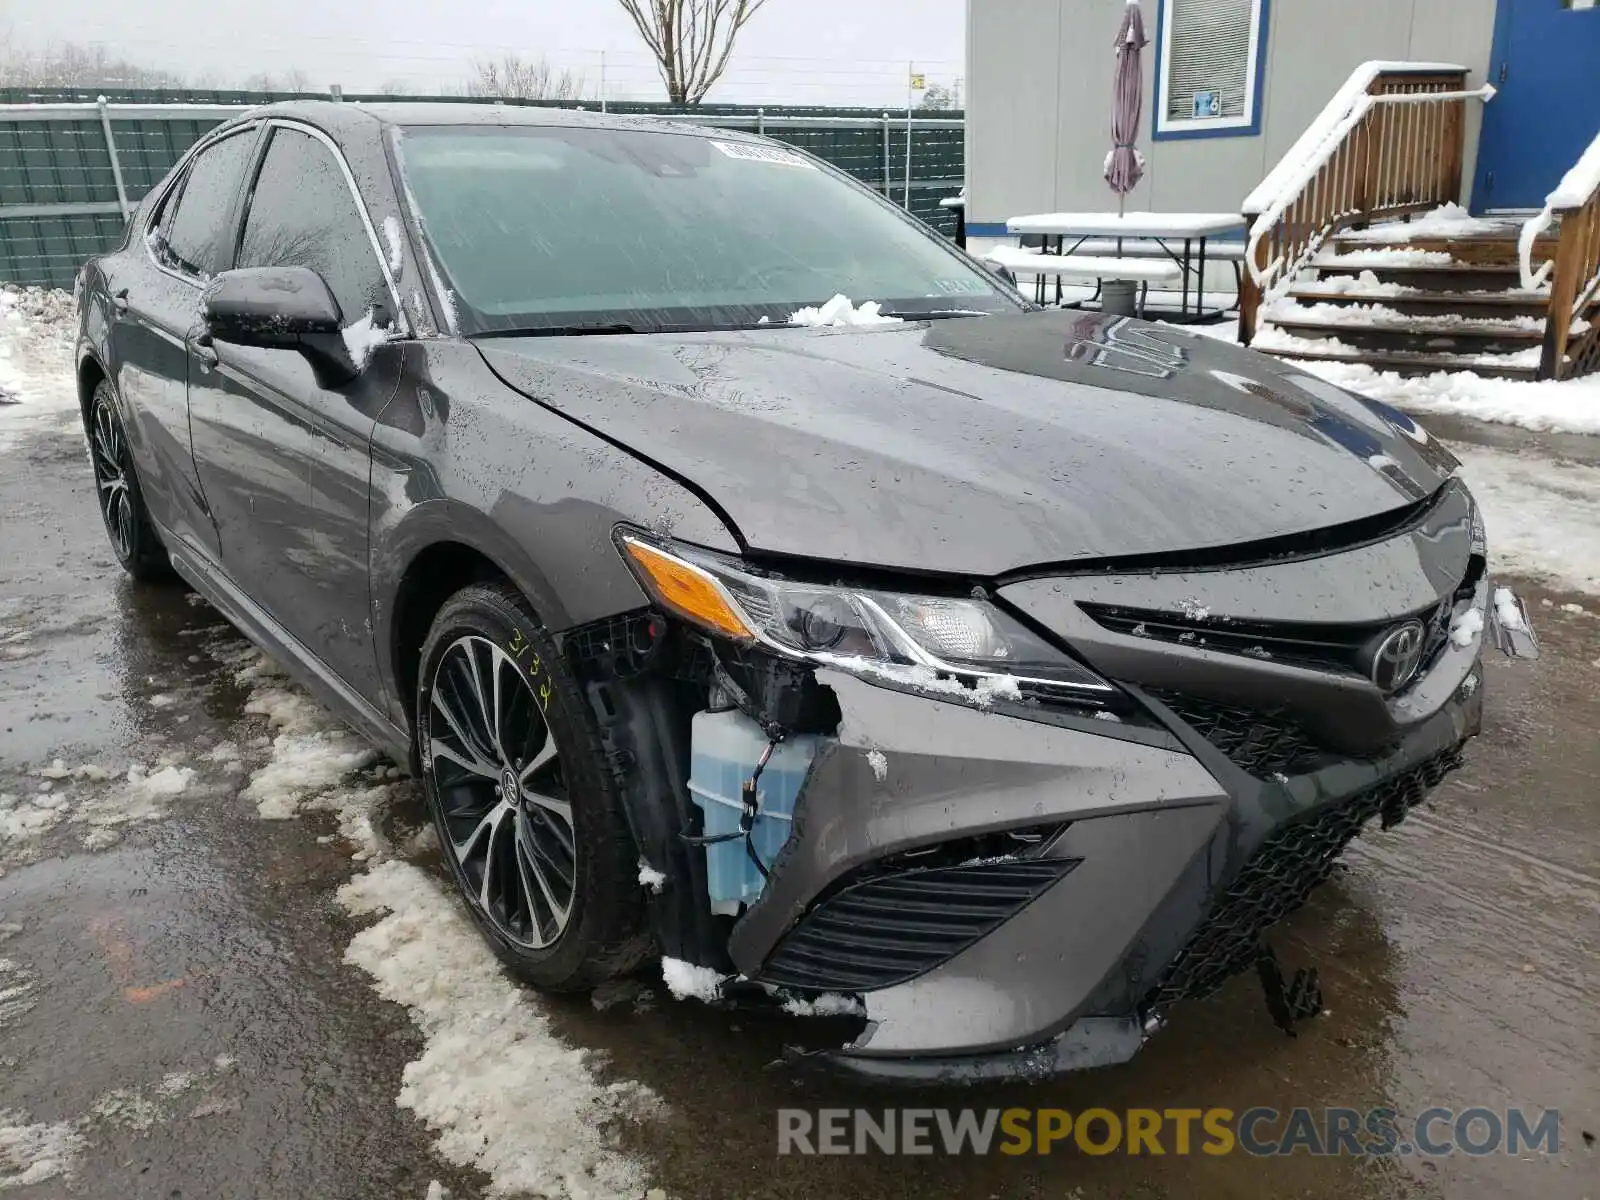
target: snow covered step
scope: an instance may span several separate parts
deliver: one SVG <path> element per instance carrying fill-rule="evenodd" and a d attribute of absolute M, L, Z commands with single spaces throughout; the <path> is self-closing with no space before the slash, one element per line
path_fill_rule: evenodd
<path fill-rule="evenodd" d="M 1520 284 L 1520 268 L 1513 264 L 1488 264 L 1459 262 L 1445 252 L 1416 249 L 1377 248 L 1356 250 L 1345 253 L 1322 252 L 1307 265 L 1326 280 L 1341 277 L 1372 275 L 1380 284 L 1392 284 L 1429 292 L 1505 291 Z"/>
<path fill-rule="evenodd" d="M 1301 284 L 1286 294 L 1289 299 L 1306 304 L 1346 306 L 1382 305 L 1406 316 L 1427 317 L 1442 314 L 1459 314 L 1465 318 L 1498 320 L 1526 317 L 1545 318 L 1548 306 L 1548 293 L 1530 292 L 1515 289 L 1481 292 L 1430 292 L 1394 284 L 1384 285 L 1373 278 L 1369 285 L 1359 277 L 1340 276 L 1313 284 Z"/>
<path fill-rule="evenodd" d="M 1485 377 L 1520 379 L 1535 379 L 1539 365 L 1542 347 L 1534 344 L 1512 354 L 1428 352 L 1409 350 L 1363 349 L 1341 338 L 1303 338 L 1272 325 L 1259 330 L 1252 344 L 1253 349 L 1289 360 L 1359 363 L 1405 376 L 1429 375 L 1438 372 L 1470 371 Z"/>
<path fill-rule="evenodd" d="M 1541 345 L 1546 325 L 1542 316 L 1521 316 L 1498 320 L 1470 319 L 1450 312 L 1417 318 L 1380 305 L 1345 307 L 1327 304 L 1309 306 L 1279 303 L 1262 316 L 1264 321 L 1296 337 L 1316 341 L 1334 339 L 1358 351 L 1399 352 L 1458 355 L 1509 354 Z"/>
<path fill-rule="evenodd" d="M 1341 233 L 1332 238 L 1332 249 L 1337 253 L 1352 253 L 1384 249 L 1420 251 L 1431 254 L 1446 254 L 1454 261 L 1479 265 L 1516 265 L 1519 258 L 1516 228 L 1512 232 L 1495 234 L 1480 233 L 1449 237 L 1433 236 L 1395 237 L 1391 240 L 1366 235 L 1376 234 L 1376 229 L 1361 233 Z M 1536 255 L 1545 258 L 1553 257 L 1557 243 L 1556 238 L 1542 237 L 1536 242 Z"/>

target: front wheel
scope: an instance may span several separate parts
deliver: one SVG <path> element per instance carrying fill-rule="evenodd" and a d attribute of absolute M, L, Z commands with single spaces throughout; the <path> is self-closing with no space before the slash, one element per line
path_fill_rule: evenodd
<path fill-rule="evenodd" d="M 98 505 L 115 557 L 126 572 L 137 580 L 148 581 L 169 578 L 172 572 L 168 556 L 149 518 L 132 460 L 112 384 L 102 379 L 92 395 L 86 434 L 96 484 Z"/>
<path fill-rule="evenodd" d="M 647 948 L 634 848 L 592 715 L 556 648 L 514 588 L 496 585 L 467 587 L 440 610 L 423 648 L 415 721 L 426 799 L 453 875 L 476 924 L 495 952 L 520 978 L 549 990 L 580 990 L 625 973 L 641 963 Z"/>

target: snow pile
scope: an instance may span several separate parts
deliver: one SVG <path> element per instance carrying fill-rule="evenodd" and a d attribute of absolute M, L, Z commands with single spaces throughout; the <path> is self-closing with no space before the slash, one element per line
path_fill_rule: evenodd
<path fill-rule="evenodd" d="M 403 254 L 402 229 L 398 218 L 391 214 L 383 218 L 382 229 L 387 250 L 386 259 L 389 270 L 396 281 L 400 280 L 403 263 Z"/>
<path fill-rule="evenodd" d="M 1365 352 L 1335 338 L 1307 339 L 1288 333 L 1278 327 L 1268 325 L 1259 329 L 1251 345 L 1253 349 L 1291 356 L 1298 355 L 1356 359 Z M 1534 345 L 1523 350 L 1507 354 L 1487 353 L 1454 356 L 1453 361 L 1463 366 L 1506 367 L 1538 367 L 1542 357 L 1542 347 Z"/>
<path fill-rule="evenodd" d="M 824 993 L 810 999 L 791 997 L 784 1000 L 782 1007 L 784 1012 L 790 1015 L 800 1017 L 863 1016 L 866 1010 L 858 998 L 838 993 Z"/>
<path fill-rule="evenodd" d="M 1406 378 L 1391 372 L 1381 372 L 1361 363 L 1303 362 L 1296 365 L 1339 386 L 1413 413 L 1451 415 L 1544 432 L 1600 434 L 1600 375 L 1558 382 L 1539 382 L 1485 378 L 1470 372 L 1441 372 L 1424 377 Z"/>
<path fill-rule="evenodd" d="M 1321 303 L 1307 304 L 1279 301 L 1262 312 L 1262 319 L 1269 322 L 1302 323 L 1407 329 L 1448 327 L 1462 332 L 1479 331 L 1507 331 L 1542 332 L 1545 327 L 1544 318 L 1528 315 L 1506 318 L 1470 318 L 1452 312 L 1417 316 L 1403 313 L 1383 305 L 1370 303 L 1344 304 Z M 1579 332 L 1587 328 L 1587 323 L 1577 322 L 1574 329 Z"/>
<path fill-rule="evenodd" d="M 886 780 L 888 772 L 888 759 L 881 750 L 874 749 L 867 752 L 866 757 L 877 781 L 882 782 Z"/>
<path fill-rule="evenodd" d="M 374 764 L 380 756 L 368 743 L 339 724 L 308 695 L 291 686 L 269 657 L 256 651 L 253 660 L 235 673 L 235 680 L 253 688 L 244 711 L 266 717 L 274 733 L 269 760 L 253 774 L 241 797 L 254 804 L 263 819 L 289 819 L 305 807 L 327 808 L 327 804 L 313 805 L 308 802 L 345 784 L 354 773 Z"/>
<path fill-rule="evenodd" d="M 1497 621 L 1502 628 L 1510 632 L 1527 632 L 1527 624 L 1521 607 L 1512 591 L 1507 588 L 1497 588 L 1493 597 Z"/>
<path fill-rule="evenodd" d="M 0 1110 L 0 1192 L 33 1186 L 58 1177 L 70 1177 L 84 1148 L 84 1140 L 73 1123 L 25 1124 L 26 1116 L 13 1110 Z"/>
<path fill-rule="evenodd" d="M 638 1083 L 601 1084 L 591 1054 L 567 1047 L 554 1036 L 536 1001 L 507 980 L 456 901 L 422 870 L 391 860 L 340 888 L 338 899 L 352 915 L 382 918 L 353 939 L 345 960 L 373 977 L 379 994 L 405 1007 L 427 1041 L 423 1055 L 405 1068 L 398 1104 L 415 1112 L 438 1135 L 437 1149 L 447 1160 L 491 1175 L 490 1193 L 580 1198 L 643 1195 L 643 1166 L 617 1149 L 611 1133 L 619 1124 L 654 1119 L 662 1109 L 655 1094 Z"/>
<path fill-rule="evenodd" d="M 1453 260 L 1449 252 L 1404 248 L 1373 248 L 1340 253 L 1327 253 L 1319 255 L 1309 264 L 1314 267 L 1398 268 L 1450 264 Z"/>
<path fill-rule="evenodd" d="M 857 307 L 844 294 L 838 294 L 820 307 L 804 307 L 791 314 L 787 322 L 792 326 L 825 327 L 850 326 L 872 326 L 903 323 L 901 318 L 881 315 L 881 305 L 875 301 L 868 301 Z"/>
<path fill-rule="evenodd" d="M 1471 645 L 1481 632 L 1484 626 L 1484 618 L 1480 611 L 1474 609 L 1466 612 L 1453 620 L 1449 633 L 1450 642 L 1457 647 L 1465 647 Z"/>
<path fill-rule="evenodd" d="M 1373 270 L 1367 269 L 1355 275 L 1336 275 L 1316 280 L 1313 272 L 1310 280 L 1296 285 L 1296 290 L 1305 294 L 1344 294 L 1357 293 L 1374 297 L 1396 298 L 1418 292 L 1419 289 L 1397 284 L 1381 282 Z"/>
<path fill-rule="evenodd" d="M 1413 218 L 1410 222 L 1398 221 L 1384 221 L 1361 231 L 1344 231 L 1338 235 L 1345 242 L 1387 242 L 1428 238 L 1464 237 L 1507 232 L 1508 224 L 1504 220 L 1474 218 L 1467 209 L 1451 201 L 1437 209 Z"/>
<path fill-rule="evenodd" d="M 724 977 L 713 969 L 669 957 L 662 959 L 662 971 L 664 982 L 675 999 L 698 999 L 707 1003 L 713 1003 L 720 999 Z"/>
<path fill-rule="evenodd" d="M 79 410 L 72 359 L 74 317 L 71 298 L 66 292 L 35 289 L 18 290 L 11 285 L 0 288 L 0 451 L 15 445 L 24 430 L 42 425 L 47 431 L 75 427 Z"/>
<path fill-rule="evenodd" d="M 1547 196 L 1547 205 L 1554 210 L 1567 210 L 1581 208 L 1600 187 L 1600 134 L 1597 134 L 1578 161 L 1566 174 L 1553 192 Z"/>
<path fill-rule="evenodd" d="M 0 793 L 0 848 L 7 848 L 40 837 L 64 819 L 67 800 L 61 793 L 41 792 L 25 799 L 11 792 Z"/>
<path fill-rule="evenodd" d="M 131 789 L 135 794 L 145 798 L 172 797 L 183 794 L 187 789 L 195 774 L 194 769 L 169 763 L 152 771 L 138 764 L 131 766 L 126 777 Z"/>
<path fill-rule="evenodd" d="M 639 884 L 654 893 L 660 893 L 667 882 L 667 875 L 651 866 L 642 856 L 638 864 L 638 880 Z"/>
<path fill-rule="evenodd" d="M 374 312 L 370 308 L 362 319 L 342 330 L 342 340 L 358 372 L 365 369 L 376 349 L 385 344 L 393 337 L 393 330 L 388 327 L 375 325 Z"/>
<path fill-rule="evenodd" d="M 1600 468 L 1496 450 L 1458 445 L 1452 448 L 1463 463 L 1462 474 L 1483 508 L 1492 568 L 1498 573 L 1523 574 L 1542 578 L 1562 588 L 1600 594 Z"/>

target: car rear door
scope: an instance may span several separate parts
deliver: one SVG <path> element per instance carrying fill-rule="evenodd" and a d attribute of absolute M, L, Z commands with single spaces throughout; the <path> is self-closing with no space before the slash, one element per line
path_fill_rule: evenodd
<path fill-rule="evenodd" d="M 199 296 L 206 277 L 216 270 L 259 129 L 254 124 L 229 132 L 199 149 L 155 209 L 142 242 L 108 260 L 107 286 L 112 298 L 111 356 L 131 449 L 147 506 L 169 534 L 216 556 L 217 538 L 191 457 L 186 403 L 189 369 L 187 338 L 199 322 Z"/>
<path fill-rule="evenodd" d="M 373 703 L 381 697 L 371 631 L 368 576 L 369 440 L 376 419 L 398 384 L 404 348 L 399 342 L 376 346 L 356 379 L 335 388 L 320 385 L 307 358 L 296 349 L 247 347 L 218 340 L 199 348 L 188 400 L 195 461 L 219 529 L 224 569 L 239 589 L 310 654 Z M 318 271 L 339 304 L 346 329 L 365 320 L 398 328 L 398 304 L 370 221 L 342 155 L 330 137 L 309 127 L 276 120 L 243 203 L 234 266 L 300 265 Z"/>

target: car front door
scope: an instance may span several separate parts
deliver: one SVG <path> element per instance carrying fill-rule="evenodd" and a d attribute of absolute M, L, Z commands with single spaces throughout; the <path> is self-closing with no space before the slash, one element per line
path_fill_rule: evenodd
<path fill-rule="evenodd" d="M 218 547 L 216 534 L 191 456 L 186 403 L 189 367 L 186 339 L 199 322 L 199 296 L 206 276 L 215 271 L 259 130 L 253 125 L 231 132 L 199 150 L 153 212 L 142 243 L 134 243 L 126 253 L 109 258 L 107 286 L 112 298 L 111 356 L 131 449 L 147 506 L 169 534 L 215 557 Z"/>
<path fill-rule="evenodd" d="M 402 342 L 369 345 L 347 334 L 362 368 L 350 382 L 323 385 L 306 356 L 296 349 L 247 347 L 218 340 L 196 348 L 189 400 L 194 458 L 218 527 L 224 568 L 236 587 L 311 656 L 370 702 L 381 697 L 371 630 L 368 575 L 369 442 L 375 420 L 397 388 L 404 350 Z M 343 327 L 395 326 L 397 307 L 371 223 L 342 158 L 331 139 L 306 127 L 275 121 L 244 201 L 234 267 L 298 265 L 317 271 L 339 304 Z"/>

